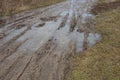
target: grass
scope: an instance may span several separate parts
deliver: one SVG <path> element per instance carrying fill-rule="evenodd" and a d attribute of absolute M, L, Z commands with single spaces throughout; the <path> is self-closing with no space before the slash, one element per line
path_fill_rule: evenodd
<path fill-rule="evenodd" d="M 21 6 L 18 7 L 14 6 L 14 10 L 11 11 L 13 12 L 10 11 L 12 7 L 13 6 L 9 7 L 6 11 L 5 9 L 5 12 L 1 12 L 0 15 L 0 27 L 4 25 L 4 21 L 2 21 L 2 18 L 6 16 L 13 15 L 24 11 L 29 10 L 40 8 L 48 6 L 59 2 L 66 1 L 64 0 L 51 0 L 53 1 L 49 0 L 46 0 L 42 3 L 36 3 L 33 5 L 29 5 L 29 3 L 25 5 Z M 21 4 L 19 2 L 18 1 L 17 5 Z M 13 1 L 13 3 L 15 3 L 14 0 Z M 11 5 L 7 5 L 5 6 L 9 6 Z M 24 1 L 26 0 L 22 0 Z M 39 1 L 40 1 L 41 0 L 39 0 Z"/>
<path fill-rule="evenodd" d="M 42 7 L 45 7 L 59 2 L 61 2 L 66 0 L 46 0 L 44 2 L 37 2 L 34 4 L 31 5 L 29 2 L 26 4 L 21 6 L 16 6 L 22 4 L 19 2 L 16 3 L 16 5 L 14 5 L 14 7 L 13 6 L 10 6 L 11 5 L 11 3 L 9 5 L 6 5 L 7 6 L 7 9 L 3 7 L 4 8 L 3 11 L 0 14 L 1 17 L 8 16 L 8 15 L 12 15 L 20 12 L 19 12 L 26 11 L 26 10 L 36 9 L 36 8 L 42 8 Z M 12 3 L 15 3 L 15 1 L 13 0 Z M 40 0 L 37 0 L 37 1 L 40 1 Z M 25 0 L 22 0 L 25 1 Z M 42 1 L 42 0 L 41 0 Z M 5 5 L 4 5 L 5 6 Z M 1 9 L 0 9 L 1 10 Z"/>
<path fill-rule="evenodd" d="M 96 25 L 94 29 L 94 31 L 100 34 L 101 34 L 101 40 L 96 45 L 91 48 L 90 48 L 82 53 L 81 53 L 78 55 L 76 55 L 70 59 L 70 70 L 66 77 L 67 77 L 67 80 L 120 80 L 120 7 L 119 7 L 116 9 L 110 10 L 106 12 L 100 13 L 97 17 L 95 21 L 96 21 Z"/>
<path fill-rule="evenodd" d="M 107 3 L 117 1 L 115 0 L 99 0 L 100 3 Z"/>
<path fill-rule="evenodd" d="M 15 13 L 21 12 L 27 10 L 39 8 L 45 7 L 59 2 L 66 1 L 64 0 L 58 0 L 54 1 L 45 1 L 44 4 L 40 4 L 29 6 L 25 6 L 27 5 L 20 7 L 19 8 L 18 11 L 17 9 Z"/>

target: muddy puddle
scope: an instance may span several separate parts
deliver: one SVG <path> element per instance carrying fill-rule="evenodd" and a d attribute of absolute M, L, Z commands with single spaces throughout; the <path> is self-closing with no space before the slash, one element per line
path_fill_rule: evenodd
<path fill-rule="evenodd" d="M 96 33 L 93 33 L 90 29 L 90 27 L 95 27 L 89 25 L 94 23 L 90 22 L 95 18 L 94 15 L 93 15 L 89 13 L 90 5 L 88 0 L 71 0 L 70 2 L 70 6 L 68 10 L 61 12 L 59 15 L 55 16 L 48 16 L 40 18 L 39 20 L 32 25 L 31 24 L 31 29 L 29 30 L 23 35 L 16 40 L 16 42 L 20 42 L 26 40 L 27 38 L 27 41 L 19 47 L 18 51 L 25 51 L 34 52 L 47 41 L 52 38 L 56 41 L 55 42 L 60 49 L 64 51 L 65 49 L 68 50 L 70 42 L 71 42 L 75 43 L 76 51 L 76 52 L 80 52 L 84 50 L 84 45 L 87 45 L 87 47 L 91 47 L 93 45 L 97 42 L 99 41 L 100 35 Z M 12 31 L 5 37 L 0 41 L 2 44 L 0 45 L 2 45 L 10 40 L 15 36 L 19 34 L 27 28 L 28 27 L 23 27 L 21 28 L 22 25 L 17 25 L 20 26 L 20 30 L 19 27 L 15 30 Z M 77 5 L 79 3 L 82 5 Z M 25 24 L 24 26 L 26 26 Z M 86 36 L 88 37 L 85 37 Z M 86 42 L 88 43 L 85 43 Z"/>
<path fill-rule="evenodd" d="M 100 39 L 100 35 L 99 34 L 92 31 L 92 28 L 94 28 L 94 20 L 95 16 L 89 13 L 90 10 L 92 5 L 94 4 L 94 0 L 72 0 L 64 2 L 63 2 L 56 5 L 52 5 L 52 7 L 44 8 L 41 10 L 35 11 L 38 13 L 32 12 L 33 13 L 38 14 L 36 15 L 32 15 L 32 18 L 24 18 L 24 20 L 16 21 L 14 23 L 10 23 L 1 28 L 0 29 L 0 33 L 5 33 L 5 36 L 0 39 L 0 80 L 64 80 L 65 73 L 67 69 L 67 65 L 70 55 L 81 52 L 96 44 Z"/>
<path fill-rule="evenodd" d="M 70 42 L 71 42 L 75 43 L 76 51 L 76 52 L 80 52 L 84 50 L 84 45 L 87 45 L 87 47 L 91 47 L 93 45 L 97 42 L 99 41 L 100 35 L 96 33 L 94 33 L 90 31 L 90 27 L 94 27 L 93 26 L 89 26 L 89 24 L 94 24 L 90 21 L 93 20 L 95 17 L 93 15 L 88 12 L 90 7 L 87 7 L 90 5 L 88 5 L 84 8 L 79 11 L 77 11 L 78 7 L 76 9 L 75 3 L 77 3 L 77 1 L 73 0 L 70 3 L 70 9 L 67 11 L 62 12 L 60 15 L 57 15 L 60 17 L 52 16 L 47 17 L 39 19 L 43 21 L 44 21 L 42 27 L 38 27 L 40 26 L 40 22 L 34 24 L 30 30 L 26 32 L 23 36 L 16 40 L 19 42 L 20 41 L 24 41 L 25 39 L 29 39 L 17 50 L 24 51 L 32 51 L 34 52 L 47 41 L 52 38 L 54 39 L 55 43 L 56 43 L 58 48 L 60 48 L 59 50 L 63 51 L 66 50 L 64 49 L 69 50 L 69 46 Z M 78 31 L 79 26 L 83 26 L 83 31 L 81 32 Z M 83 3 L 82 4 L 87 2 L 87 0 L 80 0 L 79 2 Z M 78 21 L 79 17 L 81 21 L 78 22 Z M 87 20 L 88 18 L 88 22 Z M 80 25 L 77 25 L 78 24 Z M 88 37 L 85 37 L 86 36 Z"/>

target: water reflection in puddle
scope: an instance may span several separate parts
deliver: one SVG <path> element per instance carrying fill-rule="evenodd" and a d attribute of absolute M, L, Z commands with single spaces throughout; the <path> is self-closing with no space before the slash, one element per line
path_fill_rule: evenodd
<path fill-rule="evenodd" d="M 86 30 L 85 32 L 79 32 L 77 31 L 78 27 L 79 26 L 75 26 L 75 28 L 72 32 L 68 31 L 70 30 L 71 22 L 73 15 L 77 16 L 75 17 L 77 20 L 78 14 L 80 12 L 76 12 L 76 8 L 77 8 L 75 4 L 76 0 L 71 0 L 71 6 L 69 10 L 67 11 L 62 12 L 59 16 L 61 17 L 58 17 L 56 22 L 54 21 L 46 21 L 45 25 L 42 27 L 34 27 L 40 24 L 38 23 L 37 23 L 33 25 L 31 30 L 30 30 L 24 35 L 17 40 L 18 41 L 23 41 L 28 38 L 28 41 L 27 41 L 18 49 L 22 51 L 25 50 L 30 50 L 35 51 L 47 41 L 52 37 L 55 41 L 57 45 L 56 49 L 59 51 L 60 49 L 60 51 L 69 50 L 69 45 L 71 41 L 75 43 L 76 51 L 77 52 L 79 52 L 83 50 L 84 48 L 84 43 Z M 90 47 L 96 43 L 99 39 L 100 35 L 96 33 L 90 33 L 89 31 L 87 39 L 88 44 L 86 44 Z M 81 22 L 84 23 L 86 22 L 86 18 L 90 17 L 94 18 L 94 16 L 93 15 L 88 13 L 87 10 L 89 8 L 85 8 L 81 10 L 85 12 L 83 12 L 80 14 L 82 18 L 81 17 Z M 58 28 L 61 23 L 64 19 L 63 19 L 68 13 L 69 15 L 66 22 L 65 23 L 64 27 L 63 27 L 59 29 Z M 84 3 L 86 3 L 86 0 L 79 0 L 79 2 Z"/>
<path fill-rule="evenodd" d="M 71 0 L 71 5 L 69 10 L 67 11 L 62 12 L 59 16 L 58 18 L 57 16 L 57 21 L 52 21 L 54 20 L 48 21 L 46 20 L 43 24 L 43 26 L 41 27 L 35 27 L 38 26 L 41 24 L 41 21 L 36 22 L 34 25 L 33 24 L 30 30 L 29 30 L 23 35 L 16 40 L 16 42 L 21 42 L 26 40 L 27 38 L 27 41 L 19 47 L 18 51 L 22 51 L 24 52 L 29 51 L 34 52 L 47 42 L 49 40 L 52 38 L 54 39 L 57 46 L 56 49 L 58 51 L 70 50 L 69 44 L 73 42 L 74 43 L 75 43 L 76 52 L 80 52 L 84 50 L 84 45 L 85 40 L 87 40 L 87 44 L 89 48 L 90 47 L 92 46 L 99 40 L 100 36 L 100 35 L 96 33 L 88 32 L 86 28 L 89 28 L 85 26 L 82 25 L 85 24 L 86 24 L 86 19 L 90 17 L 92 19 L 96 18 L 91 14 L 89 14 L 88 10 L 90 6 L 82 7 L 80 6 L 83 4 L 87 4 L 87 0 Z M 12 36 L 16 35 L 16 32 L 19 33 L 23 30 L 21 28 L 20 30 L 16 30 L 14 33 L 7 36 L 6 39 L 10 40 L 11 37 L 12 39 Z M 82 26 L 85 30 L 83 32 L 79 32 L 77 31 L 80 27 L 78 26 Z M 65 25 L 59 29 L 58 29 L 60 25 L 64 20 L 64 18 L 66 19 L 65 22 L 64 23 Z M 76 2 L 80 2 L 82 4 L 80 5 L 76 5 Z M 70 28 L 72 27 L 72 31 L 70 31 Z M 68 14 L 67 18 L 64 17 Z M 84 36 L 87 35 L 88 35 L 87 38 Z M 72 21 L 74 22 L 75 20 L 75 23 L 72 23 Z M 75 24 L 74 26 L 70 26 L 74 24 Z M 79 18 L 80 22 L 78 20 Z M 76 10 L 79 9 L 81 10 Z M 8 40 L 4 40 L 6 41 Z M 24 28 L 23 29 L 24 31 Z"/>

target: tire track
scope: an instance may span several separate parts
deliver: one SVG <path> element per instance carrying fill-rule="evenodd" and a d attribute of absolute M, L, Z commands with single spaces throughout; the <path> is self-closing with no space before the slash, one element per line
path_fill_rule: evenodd
<path fill-rule="evenodd" d="M 32 56 L 29 61 L 28 59 L 28 61 L 23 70 L 17 78 L 16 80 L 19 80 L 20 78 L 23 74 L 25 70 L 26 70 L 30 63 L 32 59 Z"/>
<path fill-rule="evenodd" d="M 15 42 L 13 41 L 15 41 L 20 37 L 26 33 L 30 28 L 29 26 L 27 29 L 26 29 L 22 32 L 16 36 L 14 37 L 9 41 L 2 46 L 0 46 L 0 52 L 2 52 L 10 45 L 13 43 Z M 1 54 L 2 53 L 0 53 L 0 54 Z"/>
<path fill-rule="evenodd" d="M 17 79 L 24 70 L 25 69 L 26 69 L 28 63 L 29 65 L 29 62 L 31 58 L 31 54 L 25 53 L 21 55 L 23 55 L 22 59 L 21 57 L 16 64 L 17 65 L 13 65 L 13 68 L 12 66 L 11 71 L 9 71 L 5 78 L 5 80 L 17 80 Z"/>
<path fill-rule="evenodd" d="M 1 64 L 1 66 L 0 66 L 0 78 L 1 80 L 5 80 L 5 78 L 7 78 L 6 76 L 13 70 L 20 59 L 23 58 L 24 55 L 20 56 L 20 55 L 16 55 L 15 53 L 14 55 L 16 58 L 14 58 L 14 60 L 11 61 L 12 58 L 9 57 L 9 59 L 8 60 L 6 59 L 6 61 L 4 61 L 4 63 Z M 7 65 L 6 63 L 8 63 Z M 9 63 L 9 62 L 11 62 Z M 12 57 L 12 56 L 11 57 Z M 9 59 L 10 59 L 10 60 Z M 7 62 L 6 62 L 7 61 Z"/>
<path fill-rule="evenodd" d="M 1 53 L 0 60 L 0 64 L 8 57 L 14 53 L 16 52 L 16 51 L 26 40 L 22 42 L 17 43 L 19 42 L 15 43 L 14 43 L 10 45 L 2 52 Z"/>
<path fill-rule="evenodd" d="M 20 79 L 26 80 L 27 76 L 29 76 L 29 80 L 39 80 L 39 77 L 41 74 L 42 65 L 44 64 L 50 55 L 54 50 L 55 46 L 55 43 L 51 41 L 54 41 L 52 40 L 53 39 L 49 40 L 41 47 L 37 50 L 33 56 L 33 57 L 29 65 L 19 79 L 22 80 Z"/>

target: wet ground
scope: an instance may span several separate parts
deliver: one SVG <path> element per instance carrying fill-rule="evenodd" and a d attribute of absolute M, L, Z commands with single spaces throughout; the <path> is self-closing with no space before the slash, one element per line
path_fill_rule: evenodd
<path fill-rule="evenodd" d="M 76 0 L 70 0 L 72 1 L 68 1 L 56 4 L 45 8 L 34 10 L 28 11 L 21 13 L 15 15 L 11 17 L 6 17 L 6 25 L 0 28 L 0 80 L 64 80 L 67 68 L 69 56 L 73 55 L 87 49 L 88 47 L 92 47 L 96 42 L 98 42 L 100 35 L 92 31 L 92 28 L 94 28 L 94 19 L 95 17 L 91 14 L 89 12 L 94 3 L 94 0 L 80 0 L 74 1 Z"/>

